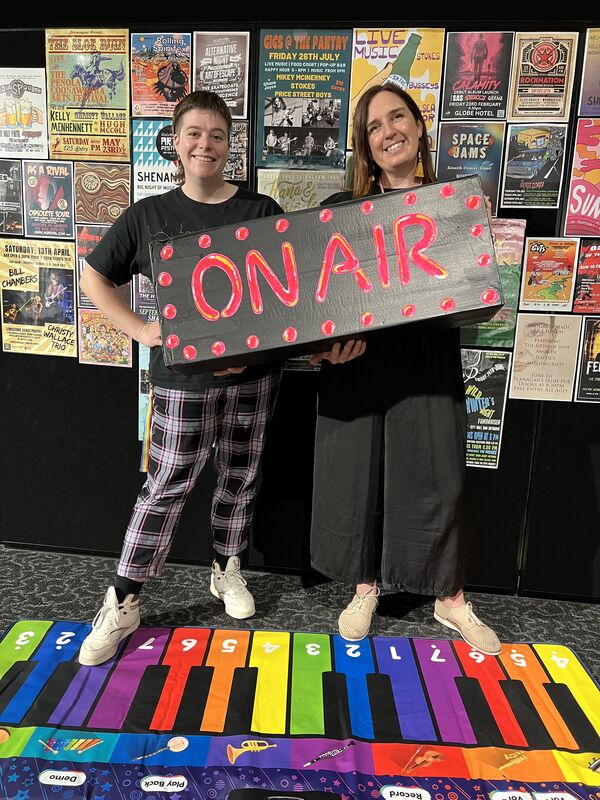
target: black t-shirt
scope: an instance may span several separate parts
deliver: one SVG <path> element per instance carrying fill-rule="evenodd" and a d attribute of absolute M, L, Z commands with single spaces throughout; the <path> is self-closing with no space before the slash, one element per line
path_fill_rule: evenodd
<path fill-rule="evenodd" d="M 142 199 L 126 210 L 112 226 L 87 259 L 88 263 L 98 272 L 117 285 L 128 283 L 134 274 L 140 273 L 153 281 L 150 257 L 150 244 L 155 241 L 167 241 L 176 235 L 190 233 L 282 213 L 282 209 L 272 198 L 241 188 L 229 200 L 216 204 L 203 203 L 190 199 L 179 187 L 167 193 Z M 187 375 L 165 366 L 161 347 L 152 347 L 150 358 L 150 382 L 164 388 L 175 388 L 199 391 L 212 386 L 226 386 L 252 380 L 279 369 L 279 364 L 270 363 L 249 367 L 241 374 L 217 378 L 211 372 Z"/>

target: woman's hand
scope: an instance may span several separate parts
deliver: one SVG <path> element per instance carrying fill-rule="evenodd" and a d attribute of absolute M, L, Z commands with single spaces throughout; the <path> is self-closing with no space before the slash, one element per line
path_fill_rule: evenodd
<path fill-rule="evenodd" d="M 351 339 L 343 343 L 338 343 L 334 344 L 331 350 L 324 352 L 311 355 L 310 362 L 314 367 L 322 360 L 330 361 L 333 364 L 342 364 L 352 360 L 364 354 L 366 347 L 366 342 L 361 339 Z"/>
<path fill-rule="evenodd" d="M 230 367 L 222 370 L 214 371 L 213 374 L 214 376 L 219 377 L 226 376 L 230 374 L 240 374 L 246 369 L 245 365 L 240 367 Z"/>

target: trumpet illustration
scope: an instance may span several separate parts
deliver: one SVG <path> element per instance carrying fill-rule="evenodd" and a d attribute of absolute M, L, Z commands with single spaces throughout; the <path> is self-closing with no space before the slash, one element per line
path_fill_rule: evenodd
<path fill-rule="evenodd" d="M 264 740 L 246 740 L 241 743 L 240 747 L 233 747 L 230 743 L 227 747 L 226 751 L 229 762 L 233 765 L 240 755 L 247 752 L 258 752 L 264 749 L 277 747 L 277 744 L 271 744 Z"/>

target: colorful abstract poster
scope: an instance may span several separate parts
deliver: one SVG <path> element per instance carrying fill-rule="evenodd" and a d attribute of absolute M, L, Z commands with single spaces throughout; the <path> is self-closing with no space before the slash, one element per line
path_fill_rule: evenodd
<path fill-rule="evenodd" d="M 146 427 L 150 395 L 149 368 L 150 348 L 142 344 L 139 344 L 138 373 L 138 441 L 144 441 L 146 432 Z"/>
<path fill-rule="evenodd" d="M 600 239 L 581 240 L 579 256 L 579 262 L 576 279 L 573 309 L 573 313 L 588 314 L 600 314 Z"/>
<path fill-rule="evenodd" d="M 50 158 L 69 158 L 77 160 L 128 161 L 130 157 L 129 138 L 129 33 L 124 29 L 83 30 L 48 29 L 46 33 L 46 48 L 50 145 Z"/>
<path fill-rule="evenodd" d="M 132 355 L 132 339 L 121 331 L 98 309 L 87 295 L 80 289 L 79 280 L 86 265 L 86 259 L 107 232 L 110 226 L 106 225 L 77 225 L 77 263 L 78 329 L 78 349 L 79 363 L 84 364 L 131 367 Z M 131 283 L 117 288 L 127 304 L 131 306 Z"/>
<path fill-rule="evenodd" d="M 230 133 L 230 153 L 223 171 L 224 178 L 228 180 L 239 181 L 248 181 L 248 122 L 244 121 L 233 121 Z"/>
<path fill-rule="evenodd" d="M 578 120 L 578 126 L 574 153 L 565 227 L 565 235 L 584 236 L 600 236 L 600 118 Z"/>
<path fill-rule="evenodd" d="M 171 117 L 175 104 L 190 92 L 191 48 L 191 35 L 187 33 L 131 33 L 131 74 L 132 116 L 161 117 Z"/>
<path fill-rule="evenodd" d="M 549 237 L 547 238 L 530 238 L 526 240 L 524 269 L 519 309 L 523 310 L 556 311 L 570 311 L 572 303 L 574 288 L 574 276 L 576 268 L 579 240 Z"/>
<path fill-rule="evenodd" d="M 157 303 L 153 285 L 150 279 L 140 273 L 134 274 L 132 283 L 133 289 L 133 310 L 139 316 L 144 317 L 146 322 L 152 322 L 158 320 L 158 316 Z"/>
<path fill-rule="evenodd" d="M 171 121 L 167 119 L 146 119 L 133 121 L 133 192 L 134 202 L 149 196 L 163 193 L 172 189 L 178 185 L 175 180 L 177 168 L 173 160 L 176 158 Z"/>
<path fill-rule="evenodd" d="M 258 191 L 274 198 L 286 212 L 290 212 L 315 207 L 332 194 L 343 190 L 344 180 L 344 172 L 339 170 L 306 171 L 294 170 L 273 170 L 266 169 L 258 171 Z"/>
<path fill-rule="evenodd" d="M 73 239 L 75 235 L 74 226 L 73 177 L 73 162 L 47 161 L 23 161 L 23 187 L 25 234 L 31 237 L 61 239 Z"/>
<path fill-rule="evenodd" d="M 442 119 L 471 119 L 504 120 L 506 115 L 513 41 L 513 32 L 471 31 L 449 32 L 447 36 L 446 47 Z"/>
<path fill-rule="evenodd" d="M 505 131 L 505 124 L 496 122 L 448 122 L 440 124 L 437 160 L 437 180 L 451 180 L 469 175 L 478 174 L 481 178 L 484 194 L 490 198 L 492 213 L 496 215 Z"/>
<path fill-rule="evenodd" d="M 131 167 L 127 164 L 110 164 L 75 162 L 75 210 L 77 223 L 83 223 L 112 224 L 130 204 L 130 193 Z"/>
<path fill-rule="evenodd" d="M 581 402 L 600 402 L 600 317 L 584 317 L 582 326 L 575 396 L 575 400 Z"/>
<path fill-rule="evenodd" d="M 248 112 L 249 32 L 212 32 L 194 32 L 194 90 L 200 89 L 215 92 L 226 102 L 233 119 L 247 119 Z"/>
<path fill-rule="evenodd" d="M 436 135 L 440 106 L 441 83 L 444 40 L 444 28 L 425 28 L 395 29 L 375 28 L 355 28 L 352 46 L 352 78 L 350 95 L 351 99 L 347 147 L 352 148 L 351 138 L 352 124 L 355 107 L 363 93 L 372 85 L 390 82 L 407 91 L 419 106 L 426 124 L 432 150 L 437 150 Z"/>
<path fill-rule="evenodd" d="M 2 339 L 4 352 L 14 352 L 56 356 L 77 357 L 75 318 L 75 242 L 61 242 L 38 240 L 19 240 L 2 238 L 0 242 L 0 280 L 2 307 Z"/>
<path fill-rule="evenodd" d="M 511 360 L 511 353 L 503 351 L 490 351 L 462 349 L 461 353 L 467 415 L 466 460 L 467 466 L 498 469 L 507 392 L 507 386 Z"/>
<path fill-rule="evenodd" d="M 581 83 L 581 90 L 578 116 L 589 117 L 600 116 L 600 28 L 587 30 L 583 72 Z"/>
<path fill-rule="evenodd" d="M 519 399 L 561 401 L 571 401 L 572 397 L 577 360 L 579 336 L 581 325 L 581 316 L 523 313 L 518 315 L 514 353 L 514 358 L 509 397 Z"/>
<path fill-rule="evenodd" d="M 347 130 L 351 48 L 351 31 L 340 30 L 332 34 L 324 30 L 260 30 L 258 113 L 256 161 L 258 167 L 309 169 L 344 168 L 346 134 Z"/>
<path fill-rule="evenodd" d="M 564 171 L 565 148 L 567 129 L 566 125 L 538 124 L 540 125 L 510 125 L 506 150 L 501 205 L 510 208 L 558 208 Z"/>
<path fill-rule="evenodd" d="M 21 173 L 21 160 L 0 160 L 0 234 L 23 235 L 23 207 Z"/>
<path fill-rule="evenodd" d="M 46 110 L 46 83 L 45 70 L 37 68 L 0 68 L 0 157 L 27 157 L 48 158 L 48 132 Z"/>
<path fill-rule="evenodd" d="M 568 122 L 578 37 L 578 33 L 539 33 L 516 33 L 513 54 L 513 62 L 508 116 L 510 121 L 549 121 Z"/>
<path fill-rule="evenodd" d="M 514 342 L 514 334 L 516 322 L 519 291 L 525 239 L 526 219 L 506 219 L 494 218 L 491 226 L 495 239 L 494 247 L 504 300 L 504 306 L 487 322 L 461 327 L 461 344 L 476 347 L 512 347 Z"/>

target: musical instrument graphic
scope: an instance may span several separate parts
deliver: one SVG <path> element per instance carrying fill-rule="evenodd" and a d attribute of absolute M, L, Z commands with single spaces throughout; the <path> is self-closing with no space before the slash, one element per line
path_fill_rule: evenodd
<path fill-rule="evenodd" d="M 64 292 L 69 288 L 66 285 L 53 294 L 45 297 L 45 307 L 49 308 L 56 303 L 60 302 L 61 297 Z"/>
<path fill-rule="evenodd" d="M 185 737 L 180 736 L 176 737 L 171 737 L 165 746 L 151 753 L 145 754 L 141 756 L 134 757 L 132 760 L 137 761 L 145 759 L 156 755 L 167 750 L 177 753 L 181 752 L 187 749 L 189 745 L 189 740 Z"/>
<path fill-rule="evenodd" d="M 236 748 L 229 744 L 226 750 L 229 762 L 233 765 L 241 754 L 249 752 L 258 752 L 265 749 L 272 748 L 276 748 L 278 744 L 271 744 L 264 740 L 246 740 L 241 743 L 241 746 Z"/>

